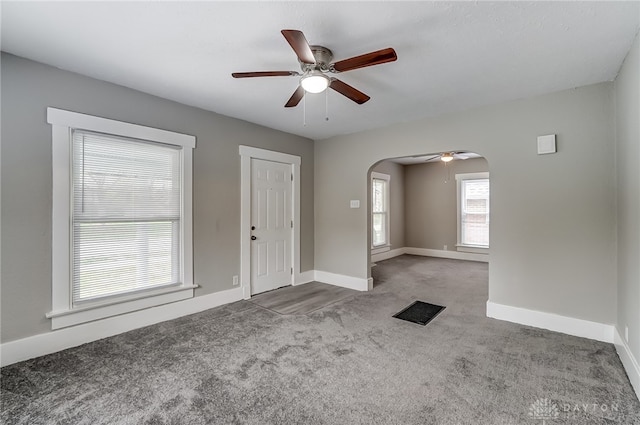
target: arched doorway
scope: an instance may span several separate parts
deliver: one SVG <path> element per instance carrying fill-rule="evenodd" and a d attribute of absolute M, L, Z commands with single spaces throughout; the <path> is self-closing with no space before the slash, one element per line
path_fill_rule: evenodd
<path fill-rule="evenodd" d="M 490 216 L 489 164 L 481 154 L 465 151 L 450 151 L 382 160 L 371 166 L 368 173 L 368 216 L 369 278 L 376 262 L 406 254 L 430 257 L 488 262 L 489 256 Z"/>

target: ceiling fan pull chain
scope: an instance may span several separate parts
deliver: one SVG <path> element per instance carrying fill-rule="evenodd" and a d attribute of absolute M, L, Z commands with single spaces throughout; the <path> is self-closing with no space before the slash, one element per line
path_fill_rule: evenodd
<path fill-rule="evenodd" d="M 307 96 L 303 97 L 303 126 L 306 127 L 306 97 Z"/>
<path fill-rule="evenodd" d="M 329 106 L 328 105 L 329 100 L 328 99 L 328 90 L 325 90 L 325 121 L 329 121 L 328 110 Z"/>

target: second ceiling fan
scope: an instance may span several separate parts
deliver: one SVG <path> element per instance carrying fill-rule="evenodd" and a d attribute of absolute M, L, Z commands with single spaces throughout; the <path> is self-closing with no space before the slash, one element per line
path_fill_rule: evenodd
<path fill-rule="evenodd" d="M 242 72 L 232 73 L 233 78 L 269 77 L 276 76 L 300 76 L 300 84 L 296 90 L 285 105 L 285 107 L 296 107 L 304 96 L 305 92 L 314 93 L 320 93 L 329 87 L 357 103 L 362 104 L 368 101 L 370 97 L 362 92 L 338 79 L 327 75 L 329 73 L 338 73 L 366 67 L 396 61 L 397 55 L 393 48 L 388 48 L 368 53 L 336 62 L 332 62 L 334 54 L 326 47 L 314 45 L 309 45 L 303 33 L 297 30 L 282 30 L 281 32 L 296 54 L 298 58 L 302 72 L 292 71 L 272 71 Z"/>
<path fill-rule="evenodd" d="M 472 158 L 478 158 L 481 156 L 472 152 L 460 151 L 451 151 L 449 152 L 445 152 L 433 155 L 429 155 L 431 156 L 423 161 L 426 162 L 436 162 L 441 161 L 446 163 L 451 161 L 461 159 L 459 160 L 464 160 Z"/>

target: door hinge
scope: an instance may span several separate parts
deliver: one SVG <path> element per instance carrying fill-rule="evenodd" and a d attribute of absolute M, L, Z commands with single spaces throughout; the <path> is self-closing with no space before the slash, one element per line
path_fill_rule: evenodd
<path fill-rule="evenodd" d="M 294 226 L 293 220 L 291 220 L 291 228 L 295 227 Z"/>
<path fill-rule="evenodd" d="M 289 269 L 291 270 L 291 274 L 293 275 L 293 268 Z"/>
<path fill-rule="evenodd" d="M 293 181 L 293 174 L 291 174 L 291 181 Z"/>

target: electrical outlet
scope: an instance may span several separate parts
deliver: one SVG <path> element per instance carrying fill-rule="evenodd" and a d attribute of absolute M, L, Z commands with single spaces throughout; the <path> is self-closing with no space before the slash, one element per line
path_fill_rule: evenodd
<path fill-rule="evenodd" d="M 629 341 L 629 334 L 628 325 L 625 325 L 625 339 L 628 345 Z"/>
<path fill-rule="evenodd" d="M 233 286 L 238 286 L 239 284 L 239 280 L 237 275 L 234 275 L 233 278 Z"/>
<path fill-rule="evenodd" d="M 445 244 L 443 249 L 446 250 L 444 251 L 448 250 L 448 246 L 446 245 Z"/>

